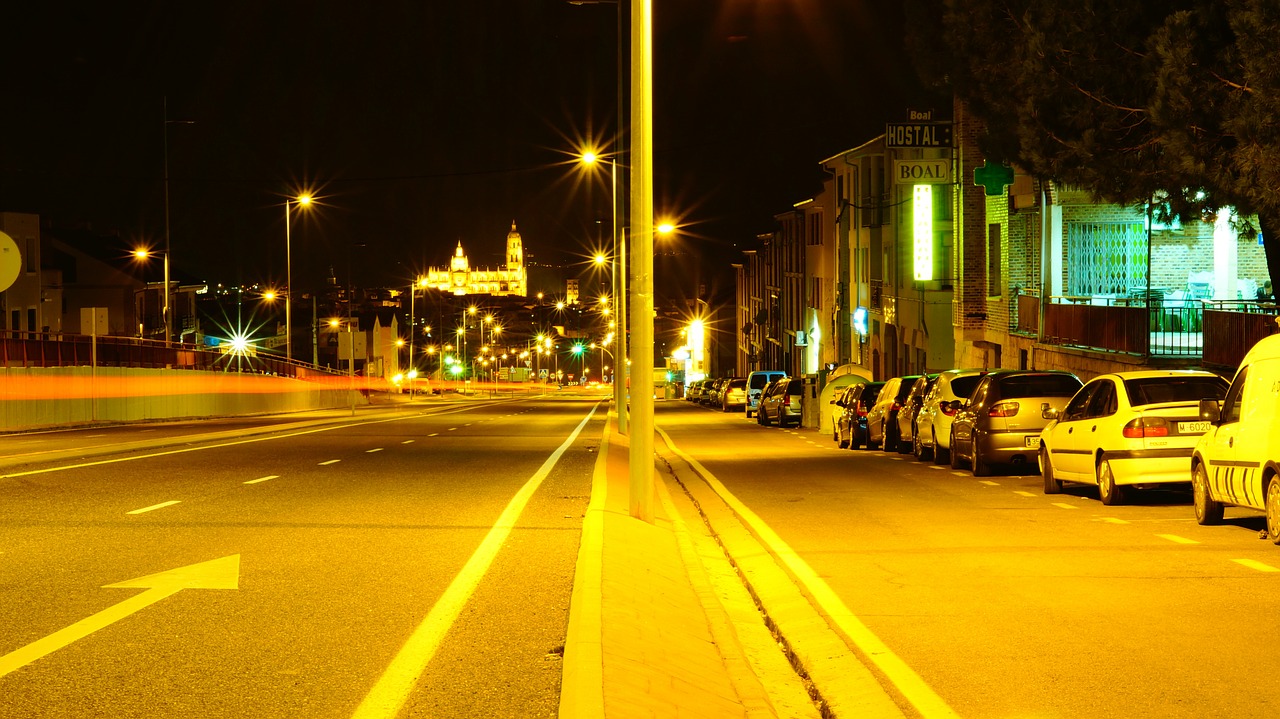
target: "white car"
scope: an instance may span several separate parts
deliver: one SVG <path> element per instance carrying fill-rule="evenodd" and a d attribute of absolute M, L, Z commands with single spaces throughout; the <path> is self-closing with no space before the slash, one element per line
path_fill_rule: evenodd
<path fill-rule="evenodd" d="M 1213 524 L 1222 521 L 1225 504 L 1265 511 L 1268 538 L 1280 545 L 1280 394 L 1280 335 L 1272 335 L 1261 340 L 1246 354 L 1223 400 L 1200 402 L 1200 416 L 1210 425 L 1194 447 L 1190 464 L 1196 520 L 1200 524 Z"/>
<path fill-rule="evenodd" d="M 967 399 L 987 371 L 978 369 L 952 369 L 940 373 L 932 389 L 924 400 L 917 418 L 917 442 L 913 442 L 913 452 L 917 458 L 922 460 L 931 457 L 936 464 L 948 463 L 952 422 L 957 410 L 952 402 Z"/>
<path fill-rule="evenodd" d="M 1189 482 L 1189 463 L 1193 447 L 1210 425 L 1199 417 L 1199 401 L 1206 398 L 1222 399 L 1229 384 L 1217 374 L 1203 371 L 1134 371 L 1100 375 L 1081 387 L 1060 413 L 1049 409 L 1044 415 L 1051 420 L 1040 434 L 1039 462 L 1046 495 L 1061 492 L 1063 481 L 1097 485 L 1103 505 L 1123 503 L 1127 487 Z"/>

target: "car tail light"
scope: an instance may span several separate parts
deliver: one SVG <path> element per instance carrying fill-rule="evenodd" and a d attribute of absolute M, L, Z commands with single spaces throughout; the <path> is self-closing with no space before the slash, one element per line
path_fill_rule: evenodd
<path fill-rule="evenodd" d="M 859 404 L 857 408 L 857 416 L 864 419 L 867 415 L 867 409 L 864 405 Z"/>
<path fill-rule="evenodd" d="M 898 401 L 894 401 L 891 405 L 890 410 L 892 412 L 896 412 L 902 409 L 902 405 Z"/>
<path fill-rule="evenodd" d="M 989 411 L 988 416 L 1001 418 L 1006 417 L 1012 417 L 1017 415 L 1019 410 L 1019 403 L 1010 401 L 995 404 Z"/>
<path fill-rule="evenodd" d="M 791 395 L 786 393 L 782 402 L 783 406 L 789 406 L 791 403 Z"/>
<path fill-rule="evenodd" d="M 1166 437 L 1169 433 L 1169 424 L 1164 418 L 1156 417 L 1142 417 L 1132 420 L 1122 428 L 1122 435 L 1127 438 Z"/>
<path fill-rule="evenodd" d="M 945 415 L 951 417 L 955 415 L 958 410 L 955 406 L 948 402 L 943 402 L 939 404 L 939 408 L 943 413 Z"/>

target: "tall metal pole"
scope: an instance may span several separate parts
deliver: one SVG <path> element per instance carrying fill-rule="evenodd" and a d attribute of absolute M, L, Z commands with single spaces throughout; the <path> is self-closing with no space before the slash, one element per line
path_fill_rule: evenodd
<path fill-rule="evenodd" d="M 414 367 L 413 341 L 414 337 L 414 296 L 416 289 L 417 279 L 409 286 L 410 303 L 408 353 L 408 367 L 405 374 L 409 375 L 410 400 L 413 400 L 413 390 L 414 378 L 412 374 Z"/>
<path fill-rule="evenodd" d="M 164 188 L 165 260 L 164 295 L 163 310 L 166 348 L 172 338 L 170 317 L 171 313 L 169 297 L 170 287 L 170 281 L 168 269 L 169 265 L 170 241 L 169 192 L 169 174 L 167 148 L 167 130 L 169 122 L 167 114 L 167 96 L 163 96 L 163 108 L 164 150 L 163 154 L 164 168 Z"/>
<path fill-rule="evenodd" d="M 631 384 L 632 429 L 629 452 L 630 515 L 644 521 L 653 522 L 654 488 L 654 431 L 653 374 L 654 358 L 653 238 L 652 67 L 652 0 L 633 0 L 631 4 L 631 76 L 632 100 L 631 115 L 632 165 L 631 188 L 632 264 L 635 275 L 631 290 L 631 321 L 633 345 Z"/>
<path fill-rule="evenodd" d="M 627 304 L 626 297 L 628 285 L 626 276 L 625 239 L 620 232 L 617 207 L 617 165 L 615 159 L 611 164 L 614 259 L 614 292 L 617 322 L 617 336 L 616 351 L 614 355 L 614 402 L 617 414 L 617 427 L 620 434 L 624 435 L 628 434 L 628 415 L 626 382 L 627 378 L 626 352 L 627 338 Z"/>
<path fill-rule="evenodd" d="M 290 307 L 292 290 L 291 279 L 291 200 L 286 198 L 285 207 L 286 231 L 286 274 L 285 308 L 286 322 L 286 359 L 291 361 L 291 314 Z"/>

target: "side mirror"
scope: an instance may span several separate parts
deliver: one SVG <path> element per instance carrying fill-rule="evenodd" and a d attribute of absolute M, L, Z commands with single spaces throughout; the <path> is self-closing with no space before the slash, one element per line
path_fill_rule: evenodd
<path fill-rule="evenodd" d="M 1199 416 L 1201 420 L 1216 424 L 1220 422 L 1221 416 L 1221 406 L 1218 400 L 1210 399 L 1202 399 L 1199 403 Z"/>
<path fill-rule="evenodd" d="M 1047 403 L 1043 403 L 1041 409 L 1042 418 L 1051 421 L 1060 419 L 1061 414 L 1060 410 L 1052 407 Z"/>

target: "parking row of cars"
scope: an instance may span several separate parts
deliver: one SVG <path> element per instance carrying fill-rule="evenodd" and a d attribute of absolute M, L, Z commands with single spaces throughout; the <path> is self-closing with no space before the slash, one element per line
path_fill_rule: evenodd
<path fill-rule="evenodd" d="M 1120 504 L 1135 491 L 1171 485 L 1191 485 L 1196 520 L 1201 524 L 1221 523 L 1226 506 L 1237 506 L 1265 512 L 1268 538 L 1280 545 L 1280 335 L 1272 335 L 1251 348 L 1230 382 L 1215 373 L 1199 370 L 1144 370 L 1102 374 L 1083 383 L 1072 373 L 1056 371 L 958 369 L 851 385 L 832 401 L 833 439 L 842 448 L 875 448 L 912 454 L 918 459 L 968 469 L 976 476 L 985 476 L 998 467 L 1039 471 L 1046 495 L 1060 493 L 1067 482 L 1096 486 L 1103 505 Z"/>
<path fill-rule="evenodd" d="M 686 387 L 685 400 L 708 406 L 720 407 L 724 412 L 743 409 L 746 405 L 746 378 L 722 378 L 714 379 L 695 380 Z"/>

